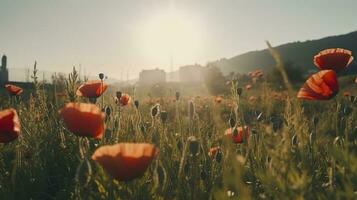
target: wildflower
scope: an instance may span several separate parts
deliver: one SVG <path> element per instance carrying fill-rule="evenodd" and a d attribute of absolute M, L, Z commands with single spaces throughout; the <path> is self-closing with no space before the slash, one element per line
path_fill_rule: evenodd
<path fill-rule="evenodd" d="M 216 157 L 219 151 L 221 151 L 221 149 L 218 145 L 217 147 L 214 147 L 210 148 L 208 153 L 209 157 L 214 158 Z"/>
<path fill-rule="evenodd" d="M 121 95 L 118 102 L 119 102 L 121 106 L 125 106 L 128 105 L 128 104 L 130 100 L 130 96 L 127 94 L 121 94 Z"/>
<path fill-rule="evenodd" d="M 20 125 L 19 118 L 15 109 L 9 108 L 11 109 L 8 109 L 0 111 L 0 143 L 7 143 L 12 141 L 16 139 L 20 134 Z"/>
<path fill-rule="evenodd" d="M 108 86 L 108 85 L 99 80 L 95 80 L 93 81 L 89 81 L 81 85 L 77 90 L 76 94 L 79 96 L 81 96 L 89 98 L 97 98 L 103 94 L 106 90 Z"/>
<path fill-rule="evenodd" d="M 307 80 L 303 86 L 299 91 L 297 95 L 298 98 L 309 100 L 328 100 L 334 97 L 338 92 L 339 88 L 335 71 L 331 70 L 323 70 L 319 72 L 314 74 Z"/>
<path fill-rule="evenodd" d="M 252 87 L 253 86 L 249 84 L 245 86 L 246 90 L 250 90 Z"/>
<path fill-rule="evenodd" d="M 235 143 L 242 143 L 247 140 L 248 140 L 250 134 L 250 130 L 249 127 L 245 126 L 243 127 L 238 127 L 226 129 L 225 134 L 226 136 L 230 137 L 233 141 Z"/>
<path fill-rule="evenodd" d="M 21 94 L 23 91 L 24 90 L 20 87 L 10 84 L 6 84 L 5 87 L 8 93 L 13 96 L 17 96 Z"/>
<path fill-rule="evenodd" d="M 347 91 L 346 90 L 343 94 L 343 96 L 347 97 L 351 96 L 351 93 Z"/>
<path fill-rule="evenodd" d="M 158 104 L 154 105 L 151 109 L 151 115 L 152 117 L 156 117 L 159 113 L 160 109 L 160 105 Z"/>
<path fill-rule="evenodd" d="M 331 49 L 326 49 L 320 52 L 315 56 L 314 57 L 314 64 L 319 68 L 322 70 L 333 70 L 337 73 L 341 71 L 347 67 L 353 60 L 352 52 L 348 50 L 340 48 L 335 48 Z"/>
<path fill-rule="evenodd" d="M 224 100 L 223 99 L 221 96 L 219 96 L 215 98 L 214 101 L 219 104 L 220 103 Z"/>
<path fill-rule="evenodd" d="M 156 157 L 159 151 L 154 145 L 146 143 L 118 143 L 120 144 L 102 146 L 97 149 L 92 156 L 92 159 L 100 164 L 104 168 L 106 172 L 114 178 L 120 181 L 129 181 L 142 176 L 145 172 L 154 158 Z"/>
<path fill-rule="evenodd" d="M 70 131 L 79 136 L 92 137 L 97 139 L 102 138 L 104 131 L 104 124 L 105 114 L 101 112 L 101 110 L 96 105 L 84 103 L 68 103 L 58 112 L 63 119 L 66 126 Z"/>

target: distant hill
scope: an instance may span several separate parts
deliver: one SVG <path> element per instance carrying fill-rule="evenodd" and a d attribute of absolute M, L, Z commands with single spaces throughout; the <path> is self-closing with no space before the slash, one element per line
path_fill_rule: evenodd
<path fill-rule="evenodd" d="M 349 69 L 346 73 L 351 74 L 357 73 L 357 31 L 346 34 L 328 37 L 316 40 L 310 40 L 303 42 L 294 42 L 285 44 L 275 47 L 280 53 L 284 62 L 290 62 L 289 66 L 301 68 L 308 73 L 318 69 L 313 64 L 313 57 L 320 51 L 327 48 L 344 48 L 352 51 L 354 55 L 355 59 Z M 267 49 L 249 52 L 227 59 L 223 59 L 210 63 L 219 67 L 224 74 L 227 75 L 231 72 L 238 72 L 243 73 L 257 69 L 262 69 L 265 71 L 270 71 L 275 66 L 275 62 Z"/>

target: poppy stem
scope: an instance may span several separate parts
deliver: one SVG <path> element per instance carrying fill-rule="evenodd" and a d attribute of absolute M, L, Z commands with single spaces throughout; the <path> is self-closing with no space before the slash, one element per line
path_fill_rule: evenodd
<path fill-rule="evenodd" d="M 102 96 L 101 109 L 105 108 L 104 107 L 104 94 L 102 94 Z M 103 85 L 104 87 L 103 79 L 101 79 L 101 92 L 103 92 Z"/>

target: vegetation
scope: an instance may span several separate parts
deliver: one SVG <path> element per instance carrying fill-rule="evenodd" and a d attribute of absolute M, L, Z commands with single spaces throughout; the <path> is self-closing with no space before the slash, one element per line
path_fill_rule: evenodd
<path fill-rule="evenodd" d="M 290 67 L 300 69 L 303 76 L 306 76 L 314 69 L 312 60 L 314 55 L 325 48 L 332 48 L 336 47 L 348 49 L 353 52 L 357 52 L 356 44 L 357 36 L 357 31 L 346 34 L 328 37 L 316 40 L 289 43 L 278 46 L 276 48 L 281 54 L 283 62 L 290 62 L 294 64 L 290 66 L 286 66 L 286 70 Z M 249 72 L 260 68 L 267 72 L 275 68 L 275 61 L 271 56 L 268 49 L 258 51 L 254 51 L 232 57 L 228 59 L 223 59 L 213 63 L 211 63 L 220 68 L 224 75 L 227 75 L 231 72 Z M 357 73 L 357 67 L 351 67 L 345 71 L 346 74 Z M 356 66 L 356 63 L 351 64 Z"/>
<path fill-rule="evenodd" d="M 286 85 L 290 83 L 282 64 L 274 49 L 270 49 L 279 66 L 278 70 L 285 78 L 281 82 L 289 91 L 277 91 L 270 87 L 271 83 L 264 77 L 256 80 L 251 90 L 245 89 L 239 78 L 232 75 L 228 85 L 220 78 L 219 73 L 214 73 L 208 85 L 219 83 L 223 90 L 229 91 L 226 96 L 186 96 L 184 90 L 166 95 L 160 94 L 160 98 L 152 97 L 137 99 L 140 95 L 131 89 L 122 92 L 131 93 L 131 103 L 127 104 L 128 97 L 120 92 L 115 95 L 125 96 L 125 102 L 115 103 L 113 88 L 105 93 L 104 98 L 98 98 L 96 104 L 105 111 L 105 132 L 101 140 L 76 136 L 68 130 L 58 112 L 69 101 L 88 102 L 86 98 L 76 96 L 76 91 L 81 82 L 75 69 L 67 79 L 59 78 L 51 90 L 63 88 L 64 95 L 53 95 L 37 82 L 35 69 L 33 78 L 36 90 L 26 99 L 17 96 L 1 97 L 0 110 L 11 107 L 17 110 L 21 124 L 21 136 L 15 141 L 0 146 L 0 199 L 7 199 L 357 199 L 357 149 L 356 98 L 341 92 L 334 99 L 327 101 L 307 102 L 296 99 L 296 90 Z M 91 156 L 98 147 L 119 142 L 152 143 L 159 149 L 159 153 L 142 177 L 129 181 L 119 181 L 111 176 L 97 163 L 92 160 Z M 232 138 L 225 135 L 226 129 L 234 130 L 245 126 L 249 127 L 249 132 L 243 133 L 232 131 L 230 135 L 242 137 L 238 142 L 232 142 Z M 340 91 L 349 90 L 353 95 L 357 92 L 354 84 L 347 79 L 347 84 L 342 84 Z M 213 94 L 219 94 L 222 90 L 216 89 Z"/>

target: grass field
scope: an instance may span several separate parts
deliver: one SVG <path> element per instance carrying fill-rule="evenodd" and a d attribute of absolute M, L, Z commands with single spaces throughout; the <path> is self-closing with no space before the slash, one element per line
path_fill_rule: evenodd
<path fill-rule="evenodd" d="M 17 140 L 0 145 L 0 199 L 357 199 L 357 148 L 356 99 L 351 95 L 356 95 L 356 85 L 347 78 L 336 97 L 327 101 L 305 101 L 297 99 L 295 87 L 277 91 L 272 89 L 269 82 L 262 78 L 248 91 L 235 80 L 228 82 L 226 87 L 230 89 L 230 94 L 219 96 L 185 96 L 185 89 L 181 89 L 178 94 L 167 94 L 160 97 L 148 97 L 136 98 L 134 90 L 121 91 L 130 95 L 131 101 L 126 105 L 116 105 L 114 98 L 116 89 L 110 87 L 95 103 L 100 108 L 104 108 L 105 118 L 105 132 L 102 139 L 77 136 L 67 129 L 58 111 L 69 101 L 88 102 L 87 98 L 77 97 L 75 93 L 79 83 L 72 75 L 67 82 L 64 95 L 60 96 L 54 91 L 42 88 L 40 83 L 34 80 L 34 87 L 29 98 L 1 95 L 0 110 L 13 107 L 19 115 L 21 126 L 21 135 Z M 91 156 L 99 147 L 124 142 L 154 144 L 159 151 L 143 175 L 130 181 L 119 181 L 108 174 Z M 242 138 L 234 143 L 231 137 L 225 135 L 227 129 L 248 126 L 242 133 L 231 133 Z M 221 147 L 218 151 L 209 152 L 212 147 Z M 349 96 L 342 95 L 345 90 L 351 91 Z"/>

